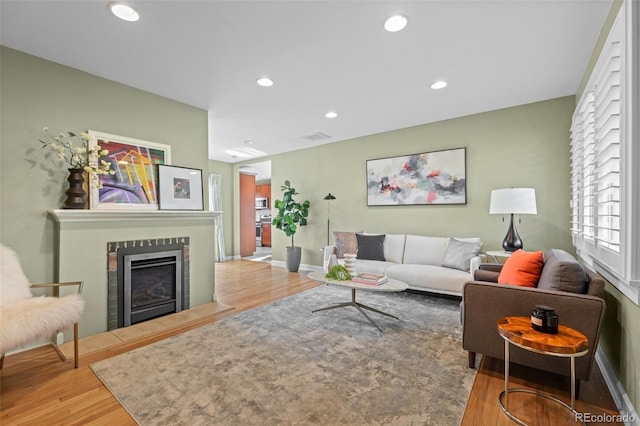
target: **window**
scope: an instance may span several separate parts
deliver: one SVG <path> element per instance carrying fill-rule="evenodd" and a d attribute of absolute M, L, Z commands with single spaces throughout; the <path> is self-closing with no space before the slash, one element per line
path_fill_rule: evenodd
<path fill-rule="evenodd" d="M 573 115 L 571 130 L 571 231 L 574 246 L 582 259 L 635 302 L 639 305 L 640 269 L 640 226 L 637 218 L 640 214 L 640 174 L 637 169 L 640 156 L 637 138 L 639 134 L 638 97 L 638 20 L 639 8 L 637 2 L 626 0 L 621 8 L 605 43 L 582 96 Z"/>

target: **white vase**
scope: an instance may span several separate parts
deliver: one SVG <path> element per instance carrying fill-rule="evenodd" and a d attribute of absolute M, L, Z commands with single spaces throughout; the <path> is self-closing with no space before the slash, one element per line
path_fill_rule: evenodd
<path fill-rule="evenodd" d="M 344 254 L 345 267 L 352 276 L 353 276 L 357 275 L 356 258 L 356 254 Z"/>

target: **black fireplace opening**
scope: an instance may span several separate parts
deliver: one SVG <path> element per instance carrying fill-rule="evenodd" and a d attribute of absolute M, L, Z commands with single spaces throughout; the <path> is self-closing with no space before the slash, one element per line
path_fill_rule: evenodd
<path fill-rule="evenodd" d="M 180 243 L 158 247 L 143 247 L 127 248 L 118 250 L 118 315 L 118 327 L 125 327 L 154 318 L 188 309 L 188 296 L 185 292 L 184 266 L 184 249 Z"/>
<path fill-rule="evenodd" d="M 124 327 L 146 320 L 171 313 L 180 312 L 182 308 L 182 284 L 181 280 L 182 272 L 181 251 L 176 250 L 124 256 L 124 287 L 123 291 L 124 301 Z"/>

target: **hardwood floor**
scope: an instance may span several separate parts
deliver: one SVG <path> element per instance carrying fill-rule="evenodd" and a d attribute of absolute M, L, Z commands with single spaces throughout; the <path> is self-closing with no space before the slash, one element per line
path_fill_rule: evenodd
<path fill-rule="evenodd" d="M 89 368 L 89 364 L 114 356 L 197 327 L 317 286 L 317 282 L 307 279 L 304 273 L 289 273 L 284 268 L 274 267 L 266 263 L 239 260 L 216 264 L 216 290 L 218 301 L 234 308 L 143 337 L 108 348 L 81 355 L 79 369 L 73 369 L 73 362 L 62 363 L 53 348 L 47 346 L 7 356 L 0 377 L 0 425 L 83 425 L 87 424 L 106 425 L 127 425 L 135 423 L 127 413 Z M 462 423 L 464 425 L 503 425 L 514 424 L 500 411 L 496 399 L 503 388 L 503 362 L 495 359 L 484 359 L 473 387 Z M 576 408 L 580 412 L 618 414 L 615 406 L 598 369 L 589 382 L 583 382 Z M 512 366 L 512 386 L 530 387 L 548 390 L 566 400 L 568 396 L 568 381 L 552 375 L 546 375 L 534 370 Z M 575 424 L 572 419 L 543 401 L 523 400 L 521 404 L 512 396 L 512 408 L 522 408 L 524 414 L 536 418 L 536 424 Z"/>

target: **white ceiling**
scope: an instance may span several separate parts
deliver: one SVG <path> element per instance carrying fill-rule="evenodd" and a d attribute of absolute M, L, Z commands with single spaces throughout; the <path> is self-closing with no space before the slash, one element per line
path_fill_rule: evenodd
<path fill-rule="evenodd" d="M 89 0 L 1 1 L 1 41 L 3 45 L 210 111 L 210 158 L 227 162 L 245 160 L 225 154 L 224 150 L 247 147 L 274 154 L 465 115 L 575 94 L 602 25 L 611 5 L 611 0 L 331 1 L 156 1 L 142 0 L 126 2 L 138 11 L 142 19 L 134 23 L 119 20 L 110 14 L 107 1 Z M 385 19 L 396 12 L 408 16 L 409 24 L 403 32 L 387 33 L 382 26 Z M 268 89 L 254 83 L 261 76 L 270 76 L 276 84 Z M 437 92 L 428 86 L 437 79 L 447 80 L 450 86 Z M 320 132 L 331 137 L 313 142 L 306 137 Z M 333 109 L 340 115 L 331 121 L 323 115 Z"/>

